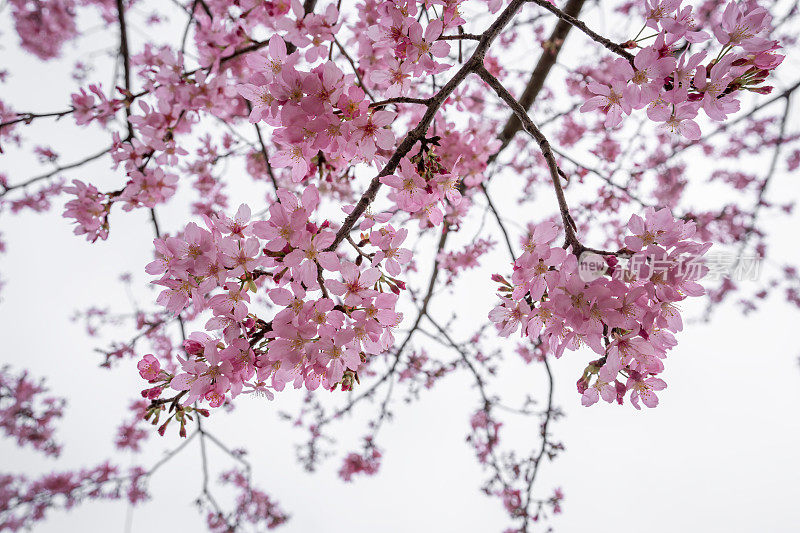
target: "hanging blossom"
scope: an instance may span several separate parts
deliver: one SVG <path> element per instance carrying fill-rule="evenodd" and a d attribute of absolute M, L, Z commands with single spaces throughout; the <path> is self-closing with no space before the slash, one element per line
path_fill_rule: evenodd
<path fill-rule="evenodd" d="M 20 375 L 13 374 L 8 367 L 1 367 L 0 372 L 0 428 L 5 435 L 14 438 L 18 446 L 29 446 L 47 455 L 58 456 L 62 447 L 54 438 L 56 421 L 62 417 L 65 400 L 47 395 L 48 390 L 42 383 L 34 380 L 25 372 Z"/>
<path fill-rule="evenodd" d="M 329 61 L 315 67 L 308 72 L 298 69 L 299 51 L 288 55 L 285 41 L 277 35 L 270 38 L 267 56 L 256 54 L 247 56 L 247 64 L 252 70 L 251 82 L 239 86 L 238 92 L 251 102 L 250 122 L 262 121 L 277 127 L 273 138 L 282 148 L 270 158 L 270 163 L 278 168 L 291 167 L 292 181 L 299 182 L 308 176 L 310 171 L 322 163 L 321 154 L 325 152 L 325 160 L 343 168 L 354 159 L 369 163 L 383 159 L 378 152 L 394 148 L 395 136 L 389 127 L 395 117 L 395 112 L 370 107 L 366 93 L 355 85 L 355 75 L 345 75 L 334 62 Z"/>
<path fill-rule="evenodd" d="M 448 171 L 443 164 L 441 157 L 437 154 L 435 146 L 438 142 L 438 138 L 423 140 L 418 151 L 411 156 L 402 160 L 399 166 L 399 173 L 381 178 L 382 183 L 392 188 L 387 197 L 394 202 L 396 209 L 404 211 L 419 219 L 420 227 L 437 226 L 442 223 L 447 204 L 458 206 L 461 201 L 461 195 L 458 189 L 459 181 L 459 162 L 456 162 L 452 171 Z"/>
<path fill-rule="evenodd" d="M 645 25 L 636 37 L 624 45 L 638 50 L 632 61 L 622 58 L 615 59 L 608 68 L 599 69 L 591 74 L 597 81 L 590 82 L 587 88 L 593 95 L 581 106 L 581 111 L 601 110 L 605 112 L 605 127 L 614 127 L 635 110 L 647 108 L 647 117 L 671 131 L 691 140 L 700 139 L 701 130 L 695 119 L 701 109 L 711 120 L 722 121 L 740 108 L 739 94 L 743 90 L 767 95 L 773 88 L 763 84 L 771 71 L 781 64 L 785 56 L 775 53 L 780 47 L 777 41 L 768 39 L 772 27 L 769 13 L 753 1 L 729 3 L 720 20 L 713 23 L 711 29 L 719 47 L 719 53 L 712 59 L 706 50 L 691 52 L 689 48 L 678 54 L 688 44 L 704 43 L 712 40 L 712 35 L 694 29 L 691 6 L 681 7 L 681 1 L 648 2 Z M 655 30 L 655 34 L 638 38 L 648 28 Z M 654 39 L 653 45 L 641 46 L 642 41 Z"/>
<path fill-rule="evenodd" d="M 630 401 L 638 410 L 640 401 L 650 408 L 658 404 L 657 392 L 667 385 L 658 375 L 663 371 L 666 353 L 678 343 L 674 335 L 683 328 L 678 302 L 704 294 L 704 288 L 696 282 L 708 271 L 701 259 L 712 244 L 694 241 L 695 224 L 674 219 L 666 208 L 659 211 L 648 208 L 643 219 L 637 215 L 632 216 L 626 228 L 633 234 L 625 238 L 625 247 L 618 255 L 628 259 L 623 263 L 616 254 L 602 255 L 584 252 L 579 260 L 569 249 L 551 246 L 559 231 L 550 221 L 537 225 L 525 244 L 525 253 L 515 262 L 511 281 L 496 274 L 501 302 L 488 315 L 503 337 L 518 332 L 541 344 L 545 352 L 561 357 L 565 349 L 574 350 L 586 346 L 600 357 L 589 364 L 578 382 L 583 405 L 592 405 L 600 399 L 621 404 L 630 391 Z"/>
<path fill-rule="evenodd" d="M 316 187 L 308 186 L 300 197 L 280 188 L 277 202 L 271 205 L 267 220 L 251 221 L 249 208 L 242 205 L 232 219 L 223 215 L 203 218 L 205 227 L 190 222 L 179 236 L 155 240 L 157 258 L 146 267 L 147 272 L 161 277 L 153 282 L 163 288 L 157 301 L 174 314 L 188 309 L 195 315 L 208 310 L 211 314 L 204 332 L 192 332 L 184 344 L 187 357 L 179 357 L 180 369 L 174 373 L 164 371 L 156 357 L 147 354 L 138 364 L 140 376 L 153 386 L 142 393 L 151 400 L 158 400 L 167 388 L 175 391 L 184 407 L 199 401 L 217 407 L 243 393 L 259 393 L 269 397 L 286 386 L 350 390 L 358 379 L 358 371 L 370 358 L 389 349 L 395 343 L 392 331 L 403 317 L 394 308 L 404 284 L 395 277 L 412 254 L 401 246 L 408 232 L 388 225 L 374 227 L 358 249 L 359 257 L 353 262 L 329 250 L 336 238 L 327 221 L 318 224 L 311 221 L 320 203 Z M 267 322 L 253 310 L 255 296 L 265 296 L 272 313 Z M 376 250 L 368 253 L 360 248 L 368 245 Z"/>

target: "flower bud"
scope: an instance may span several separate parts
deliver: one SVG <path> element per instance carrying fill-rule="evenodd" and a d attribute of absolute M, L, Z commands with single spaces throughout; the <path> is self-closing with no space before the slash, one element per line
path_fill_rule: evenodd
<path fill-rule="evenodd" d="M 203 345 L 199 342 L 195 340 L 191 339 L 184 340 L 183 346 L 187 353 L 196 356 L 202 354 L 203 350 Z"/>
<path fill-rule="evenodd" d="M 582 394 L 587 390 L 589 386 L 590 376 L 583 376 L 576 382 L 578 393 Z"/>

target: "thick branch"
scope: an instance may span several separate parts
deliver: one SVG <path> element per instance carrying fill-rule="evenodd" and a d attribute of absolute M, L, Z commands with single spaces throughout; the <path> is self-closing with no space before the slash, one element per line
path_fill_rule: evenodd
<path fill-rule="evenodd" d="M 519 10 L 526 0 L 513 0 L 509 5 L 483 34 L 471 57 L 441 89 L 430 99 L 426 112 L 416 127 L 407 134 L 385 166 L 371 181 L 369 186 L 337 232 L 334 242 L 329 246 L 328 251 L 334 250 L 351 230 L 360 217 L 375 198 L 381 186 L 380 178 L 390 175 L 395 171 L 402 159 L 426 133 L 430 124 L 439 108 L 447 98 L 466 78 L 471 73 L 483 68 L 483 60 L 488 49 L 500 32 Z"/>
<path fill-rule="evenodd" d="M 124 79 L 124 86 L 127 93 L 126 98 L 125 107 L 126 123 L 128 134 L 126 141 L 132 139 L 134 135 L 133 127 L 130 121 L 130 101 L 128 97 L 131 93 L 132 84 L 131 79 L 130 56 L 128 45 L 127 30 L 123 0 L 116 0 L 118 14 L 118 18 L 120 30 L 120 55 L 122 59 Z"/>

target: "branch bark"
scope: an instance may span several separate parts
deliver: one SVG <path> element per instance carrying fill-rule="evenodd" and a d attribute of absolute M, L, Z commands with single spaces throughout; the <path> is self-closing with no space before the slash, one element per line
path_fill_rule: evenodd
<path fill-rule="evenodd" d="M 405 137 L 382 170 L 371 181 L 369 186 L 337 232 L 333 243 L 328 247 L 327 251 L 335 250 L 367 208 L 374 200 L 381 185 L 380 178 L 390 175 L 395 171 L 403 157 L 410 152 L 413 147 L 426 133 L 436 113 L 447 98 L 467 77 L 471 73 L 483 68 L 483 60 L 488 49 L 501 31 L 508 23 L 527 0 L 513 0 L 489 28 L 483 33 L 479 42 L 472 55 L 467 61 L 456 73 L 435 95 L 431 97 L 424 115 L 415 128 L 407 133 Z"/>

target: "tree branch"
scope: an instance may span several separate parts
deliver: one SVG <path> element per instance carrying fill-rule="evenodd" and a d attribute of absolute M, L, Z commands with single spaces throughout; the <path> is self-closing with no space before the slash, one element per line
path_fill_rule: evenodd
<path fill-rule="evenodd" d="M 566 246 L 573 246 L 573 253 L 579 256 L 583 248 L 575 233 L 575 225 L 571 216 L 560 181 L 561 172 L 558 166 L 548 140 L 529 117 L 526 111 L 494 76 L 481 66 L 476 72 L 497 94 L 508 105 L 521 121 L 522 126 L 536 141 L 546 161 L 550 171 L 552 183 L 558 202 L 566 236 Z"/>
<path fill-rule="evenodd" d="M 425 134 L 437 111 L 442 104 L 470 73 L 483 68 L 483 60 L 488 49 L 500 32 L 527 0 L 513 0 L 489 28 L 483 34 L 471 57 L 441 89 L 431 98 L 426 111 L 421 120 L 413 130 L 409 131 L 383 169 L 371 181 L 369 186 L 337 232 L 333 243 L 328 247 L 327 251 L 335 250 L 344 238 L 351 230 L 359 218 L 375 198 L 381 186 L 380 178 L 393 174 L 402 159 Z"/>
<path fill-rule="evenodd" d="M 530 109 L 540 92 L 549 73 L 556 62 L 565 40 L 573 25 L 561 18 L 554 28 L 550 36 L 544 44 L 542 53 L 535 67 L 532 72 L 529 80 L 519 99 L 519 103 L 526 111 Z M 489 163 L 493 162 L 498 156 L 509 144 L 515 135 L 522 128 L 521 121 L 513 112 L 500 134 L 499 139 L 502 143 L 500 147 L 489 159 Z M 585 0 L 569 0 L 564 9 L 564 14 L 573 17 L 577 17 L 584 4 Z"/>
<path fill-rule="evenodd" d="M 604 46 L 604 47 L 627 60 L 632 64 L 634 56 L 626 50 L 619 44 L 615 43 L 591 30 L 585 23 L 577 19 L 573 16 L 561 10 L 547 0 L 526 0 L 546 9 L 554 14 L 564 21 L 579 29 L 593 40 Z"/>

